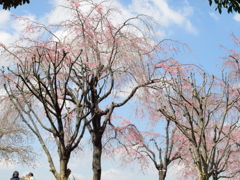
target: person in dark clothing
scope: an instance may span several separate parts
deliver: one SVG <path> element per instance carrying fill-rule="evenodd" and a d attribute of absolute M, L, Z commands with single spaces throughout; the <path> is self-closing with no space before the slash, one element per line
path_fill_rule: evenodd
<path fill-rule="evenodd" d="M 14 172 L 11 179 L 9 180 L 19 180 L 19 172 L 18 171 L 14 171 Z"/>

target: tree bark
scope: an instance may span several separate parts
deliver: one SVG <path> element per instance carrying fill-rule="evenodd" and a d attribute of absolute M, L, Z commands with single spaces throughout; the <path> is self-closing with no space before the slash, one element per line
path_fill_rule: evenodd
<path fill-rule="evenodd" d="M 160 170 L 159 169 L 158 175 L 159 173 L 159 180 L 165 180 L 167 171 L 164 169 Z"/>
<path fill-rule="evenodd" d="M 50 169 L 50 170 L 53 174 L 56 179 L 57 180 L 68 180 L 70 173 L 71 175 L 71 170 L 67 168 L 68 163 L 70 158 L 70 155 L 69 157 L 65 158 L 67 157 L 61 157 L 60 162 L 60 173 L 59 173 L 55 170 L 54 169 Z"/>
<path fill-rule="evenodd" d="M 212 178 L 214 180 L 218 180 L 219 179 L 217 174 L 213 173 Z"/>
<path fill-rule="evenodd" d="M 71 170 L 67 168 L 67 166 L 69 159 L 64 159 L 66 158 L 60 160 L 60 179 L 58 180 L 67 180 L 68 179 L 71 172 Z"/>
<path fill-rule="evenodd" d="M 96 132 L 92 138 L 93 142 L 93 158 L 92 162 L 93 176 L 93 180 L 100 180 L 101 178 L 101 163 L 102 147 L 102 133 L 98 132 L 97 133 Z"/>
<path fill-rule="evenodd" d="M 199 173 L 198 174 L 199 180 L 209 180 L 208 174 L 201 172 Z"/>

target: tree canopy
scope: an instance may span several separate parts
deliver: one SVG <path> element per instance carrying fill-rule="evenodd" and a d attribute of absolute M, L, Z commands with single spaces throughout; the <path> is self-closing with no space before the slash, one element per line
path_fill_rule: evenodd
<path fill-rule="evenodd" d="M 24 165 L 30 166 L 34 166 L 35 164 L 35 159 L 37 154 L 34 151 L 32 146 L 31 145 L 33 142 L 33 138 L 32 134 L 29 130 L 26 125 L 25 125 L 17 118 L 18 114 L 11 113 L 14 111 L 14 106 L 12 106 L 8 100 L 1 97 L 0 100 L 1 107 L 0 108 L 2 113 L 3 113 L 0 118 L 0 161 L 6 163 L 6 164 L 15 163 L 20 163 Z"/>
<path fill-rule="evenodd" d="M 228 13 L 230 13 L 235 12 L 240 13 L 240 0 L 214 0 L 214 2 L 216 5 L 216 10 L 218 10 L 220 14 L 222 13 L 222 9 L 225 8 L 226 8 Z M 213 0 L 209 0 L 210 7 L 213 3 Z"/>
<path fill-rule="evenodd" d="M 26 3 L 30 3 L 30 0 L 0 0 L 0 4 L 3 5 L 3 9 L 8 10 L 6 9 L 11 10 L 9 9 L 13 7 L 16 8 L 18 6 L 22 5 Z"/>

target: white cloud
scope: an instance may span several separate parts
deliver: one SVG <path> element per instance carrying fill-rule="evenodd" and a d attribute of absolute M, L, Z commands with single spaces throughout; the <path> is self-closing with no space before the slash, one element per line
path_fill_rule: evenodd
<path fill-rule="evenodd" d="M 114 23 L 120 23 L 129 18 L 135 16 L 139 14 L 144 14 L 153 17 L 157 23 L 161 26 L 165 28 L 170 27 L 173 25 L 177 25 L 183 28 L 190 33 L 197 34 L 197 29 L 193 25 L 189 19 L 190 16 L 193 15 L 193 8 L 189 5 L 187 1 L 185 1 L 173 9 L 169 4 L 167 0 L 142 0 L 140 4 L 138 0 L 132 0 L 128 7 L 125 6 L 118 1 L 117 0 L 113 1 L 106 1 L 105 4 L 113 7 L 122 12 L 121 14 L 114 14 Z M 67 19 L 69 14 L 65 10 L 56 8 L 44 18 L 43 17 L 44 21 L 49 23 L 49 24 L 58 22 L 64 19 Z M 52 2 L 53 6 L 58 6 L 67 2 L 63 0 L 53 0 Z M 158 29 L 160 35 L 165 36 L 165 31 L 164 33 L 162 29 Z M 100 2 L 103 0 L 92 0 L 95 2 Z M 87 7 L 83 7 L 86 9 L 87 11 Z"/>
<path fill-rule="evenodd" d="M 127 180 L 132 179 L 132 175 L 130 174 L 125 174 L 120 171 L 119 171 L 115 169 L 108 169 L 110 170 L 103 171 L 102 174 L 102 179 L 107 180 L 114 180 L 112 179 L 117 180 Z"/>
<path fill-rule="evenodd" d="M 70 179 L 73 178 L 71 179 L 82 180 L 88 180 L 87 177 L 82 176 L 81 174 L 73 173 L 70 175 Z"/>
<path fill-rule="evenodd" d="M 26 27 L 27 26 L 26 22 L 28 21 L 24 20 L 19 19 L 21 20 L 16 19 L 16 20 L 11 21 L 11 26 L 13 29 L 14 30 L 19 33 L 23 33 L 22 32 Z M 36 19 L 37 18 L 33 15 L 27 15 L 25 16 L 21 16 L 24 18 L 28 19 L 32 21 L 35 21 Z"/>
<path fill-rule="evenodd" d="M 221 19 L 216 15 L 217 14 L 213 12 L 209 12 L 209 14 L 213 19 L 218 21 L 219 20 Z"/>
<path fill-rule="evenodd" d="M 235 14 L 233 17 L 233 19 L 239 22 L 240 22 L 240 14 Z"/>
<path fill-rule="evenodd" d="M 0 10 L 0 18 L 1 16 L 0 21 L 0 26 L 2 26 L 7 22 L 10 20 L 10 13 L 11 15 L 10 11 L 4 10 Z"/>
<path fill-rule="evenodd" d="M 186 2 L 185 2 L 183 6 L 177 8 L 181 9 L 179 10 L 175 10 L 170 7 L 166 0 L 142 0 L 140 4 L 138 0 L 133 0 L 131 5 L 129 6 L 129 10 L 135 11 L 136 13 L 141 14 L 145 14 L 154 18 L 161 26 L 166 27 L 176 24 L 184 28 L 188 31 L 195 34 L 198 32 L 187 17 L 193 14 L 193 10 L 191 6 Z"/>
<path fill-rule="evenodd" d="M 9 44 L 7 43 L 12 41 L 12 39 L 15 39 L 17 37 L 16 34 L 11 34 L 5 31 L 0 31 L 0 42 L 4 44 Z"/>
<path fill-rule="evenodd" d="M 25 29 L 27 25 L 26 26 L 26 21 L 15 19 L 13 19 L 9 20 L 11 15 L 10 12 L 6 13 L 4 11 L 0 11 L 0 39 L 0 43 L 7 45 L 13 42 L 18 39 L 21 35 L 23 30 Z M 33 15 L 27 15 L 22 17 L 27 18 L 33 21 L 35 21 L 35 16 Z M 7 20 L 4 21 L 2 20 L 1 19 L 5 19 L 1 17 L 2 13 Z M 30 39 L 32 37 L 35 37 L 38 35 L 34 34 L 34 36 L 33 35 L 29 35 Z M 4 27 L 1 26 L 5 25 L 4 26 Z"/>
<path fill-rule="evenodd" d="M 0 21 L 0 43 L 7 44 L 8 44 L 14 40 L 19 37 L 17 32 L 16 34 L 13 29 L 10 27 L 15 23 L 11 20 L 11 15 L 10 11 L 2 10 L 0 10 L 0 18 L 1 16 Z"/>
<path fill-rule="evenodd" d="M 58 8 L 53 8 L 51 12 L 41 19 L 41 21 L 46 22 L 49 24 L 52 24 L 60 22 L 67 19 L 71 19 L 71 12 L 66 8 L 61 8 L 61 6 L 66 6 L 66 5 L 68 2 L 64 0 L 52 0 L 53 7 L 57 7 Z M 118 10 L 119 10 L 123 13 L 121 15 L 117 13 L 112 17 L 115 20 L 112 22 L 116 23 L 120 23 L 129 18 L 134 16 L 129 10 L 120 3 L 117 1 L 106 1 L 105 0 L 104 5 L 115 8 Z M 80 5 L 81 11 L 86 12 L 90 10 L 90 8 L 89 3 L 85 3 L 81 2 L 81 7 Z M 93 0 L 94 3 L 99 3 L 104 2 L 101 0 Z"/>
<path fill-rule="evenodd" d="M 196 28 L 192 24 L 189 18 L 193 13 L 193 8 L 185 1 L 182 6 L 178 6 L 175 10 L 169 6 L 168 0 L 142 0 L 140 4 L 138 0 L 133 0 L 128 7 L 123 7 L 125 6 L 116 0 L 114 1 L 106 1 L 106 4 L 110 5 L 123 12 L 122 14 L 114 17 L 114 22 L 121 22 L 125 19 L 129 18 L 137 14 L 145 14 L 153 17 L 161 26 L 165 27 L 169 27 L 174 24 L 186 29 L 189 32 L 197 34 Z M 9 21 L 11 16 L 11 11 L 0 10 L 0 15 L 1 19 L 0 20 L 0 42 L 7 43 L 7 44 L 11 42 L 20 37 L 20 35 L 24 27 L 23 21 L 18 22 L 14 20 Z M 47 15 L 43 17 L 38 17 L 41 23 L 49 23 L 47 24 L 55 23 L 67 18 L 69 14 L 62 9 L 54 8 L 52 12 Z M 66 0 L 52 0 L 51 4 L 55 7 L 61 5 L 66 4 Z M 28 14 L 25 17 L 35 21 L 36 17 L 34 15 Z M 166 34 L 162 30 L 158 30 L 163 37 Z M 103 0 L 94 0 L 94 2 L 99 2 Z M 6 27 L 8 27 L 8 31 L 5 31 Z M 240 15 L 236 15 L 237 18 Z"/>
<path fill-rule="evenodd" d="M 49 24 L 53 24 L 59 22 L 60 22 L 69 18 L 70 18 L 69 14 L 71 14 L 67 12 L 67 9 L 65 9 L 58 7 L 59 8 L 54 8 L 50 13 L 46 15 L 45 20 L 46 20 L 45 23 L 47 22 Z M 56 7 L 60 5 L 60 2 L 56 2 L 58 3 L 54 4 L 54 7 Z M 61 5 L 63 5 L 62 3 Z"/>

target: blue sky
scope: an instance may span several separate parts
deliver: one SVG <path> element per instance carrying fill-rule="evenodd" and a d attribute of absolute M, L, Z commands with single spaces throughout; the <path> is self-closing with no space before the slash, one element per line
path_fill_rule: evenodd
<path fill-rule="evenodd" d="M 221 45 L 227 48 L 235 48 L 230 34 L 234 33 L 236 37 L 240 37 L 240 15 L 233 13 L 228 15 L 224 9 L 221 15 L 216 11 L 214 6 L 209 7 L 208 0 L 131 0 L 112 0 L 112 5 L 123 11 L 123 15 L 127 16 L 139 14 L 146 14 L 153 17 L 162 27 L 159 31 L 162 39 L 166 38 L 176 40 L 186 44 L 191 49 L 191 53 L 187 50 L 178 57 L 178 55 L 174 58 L 178 58 L 185 63 L 192 63 L 201 65 L 209 73 L 220 74 L 222 68 L 220 57 L 226 56 L 226 51 Z M 10 11 L 0 10 L 0 42 L 8 43 L 21 36 L 21 26 L 11 19 L 11 15 L 25 16 L 43 22 L 48 22 L 55 19 L 48 16 L 49 11 L 50 12 L 53 5 L 60 4 L 63 0 L 55 0 L 43 1 L 31 0 L 31 3 L 21 6 L 16 9 L 11 9 Z M 143 175 L 137 167 L 133 170 L 129 168 L 121 169 L 119 166 L 120 164 L 111 160 L 103 159 L 103 180 L 125 180 L 136 179 L 140 180 L 153 179 L 157 179 L 157 172 L 151 167 L 147 174 Z M 44 153 L 39 160 L 37 168 L 26 167 L 16 164 L 12 164 L 8 166 L 4 165 L 4 162 L 0 162 L 0 180 L 9 180 L 13 171 L 18 170 L 21 175 L 25 174 L 29 172 L 33 172 L 38 180 L 53 180 L 54 178 L 49 169 Z M 91 160 L 87 153 L 84 157 L 78 158 L 73 158 L 70 163 L 70 167 L 74 176 L 81 180 L 90 180 L 92 175 L 91 166 Z M 174 172 L 172 170 L 169 175 L 168 180 L 172 180 Z M 37 143 L 34 145 L 39 152 L 39 148 Z M 89 148 L 86 152 L 92 151 Z"/>

